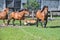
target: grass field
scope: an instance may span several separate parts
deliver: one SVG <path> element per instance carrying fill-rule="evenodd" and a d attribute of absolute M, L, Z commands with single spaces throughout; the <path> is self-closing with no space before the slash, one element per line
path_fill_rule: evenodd
<path fill-rule="evenodd" d="M 9 27 L 11 26 L 7 27 L 1 27 L 0 30 L 0 40 L 60 40 L 60 20 L 55 20 L 51 21 L 48 21 L 47 28 L 42 28 L 39 24 L 39 27 L 36 27 L 36 25 L 28 26 L 21 25 L 23 26 L 21 27 Z M 16 21 L 15 24 L 18 25 L 19 25 L 19 21 Z M 2 21 L 0 21 L 0 23 L 1 25 Z"/>

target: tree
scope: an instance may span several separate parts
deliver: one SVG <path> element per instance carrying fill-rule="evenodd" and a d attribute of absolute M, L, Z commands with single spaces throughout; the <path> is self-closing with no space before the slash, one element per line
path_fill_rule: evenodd
<path fill-rule="evenodd" d="M 38 4 L 37 0 L 27 0 L 27 2 L 24 6 L 23 4 L 24 8 L 26 8 L 34 10 L 35 8 L 35 10 L 39 8 L 39 2 Z"/>
<path fill-rule="evenodd" d="M 32 10 L 32 18 L 34 18 L 34 10 L 37 10 L 39 7 L 39 2 L 38 4 L 37 0 L 27 0 L 27 2 L 24 6 L 24 8 L 28 8 L 28 9 Z"/>

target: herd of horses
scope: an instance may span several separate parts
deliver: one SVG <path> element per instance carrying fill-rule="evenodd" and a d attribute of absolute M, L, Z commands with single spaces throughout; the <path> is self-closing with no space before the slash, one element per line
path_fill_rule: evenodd
<path fill-rule="evenodd" d="M 20 27 L 21 25 L 21 20 L 24 20 L 25 18 L 25 14 L 29 14 L 28 15 L 30 14 L 29 10 L 25 9 L 18 11 L 14 11 L 10 13 L 9 12 L 9 8 L 5 8 L 3 12 L 2 10 L 0 13 L 0 20 L 3 20 L 4 25 L 7 25 L 8 26 L 10 22 L 11 19 L 13 19 L 13 23 L 12 21 L 13 25 L 14 26 L 15 26 L 14 22 L 15 20 L 19 20 L 20 22 Z M 36 25 L 38 28 L 38 21 L 42 21 L 41 22 L 42 27 L 46 27 L 47 23 L 48 13 L 48 6 L 44 6 L 42 10 L 37 10 L 36 15 L 37 20 L 36 21 Z M 4 21 L 7 20 L 7 22 Z"/>

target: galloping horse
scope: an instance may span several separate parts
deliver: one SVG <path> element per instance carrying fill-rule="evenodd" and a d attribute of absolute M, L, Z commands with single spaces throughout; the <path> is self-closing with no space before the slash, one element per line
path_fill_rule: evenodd
<path fill-rule="evenodd" d="M 38 10 L 36 14 L 37 22 L 37 28 L 38 26 L 38 22 L 40 19 L 42 27 L 46 27 L 47 23 L 48 13 L 48 6 L 44 6 L 42 10 Z"/>
<path fill-rule="evenodd" d="M 9 25 L 10 20 L 13 19 L 13 26 L 15 26 L 14 22 L 15 20 L 19 20 L 20 22 L 20 27 L 21 25 L 21 20 L 24 20 L 25 18 L 25 14 L 29 14 L 29 11 L 26 9 L 24 9 L 18 12 L 17 11 L 15 12 L 10 13 L 10 17 L 9 15 L 7 25 Z"/>
<path fill-rule="evenodd" d="M 6 18 L 7 20 L 8 16 L 9 8 L 5 8 L 4 11 L 0 11 L 0 20 L 3 20 L 4 25 L 6 25 L 5 20 Z"/>

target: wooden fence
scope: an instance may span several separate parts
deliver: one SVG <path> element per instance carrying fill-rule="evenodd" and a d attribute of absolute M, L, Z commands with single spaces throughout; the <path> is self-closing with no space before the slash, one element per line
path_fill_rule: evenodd
<path fill-rule="evenodd" d="M 60 19 L 60 11 L 51 11 L 48 13 L 49 17 L 48 19 L 52 19 L 50 20 L 56 19 Z"/>

